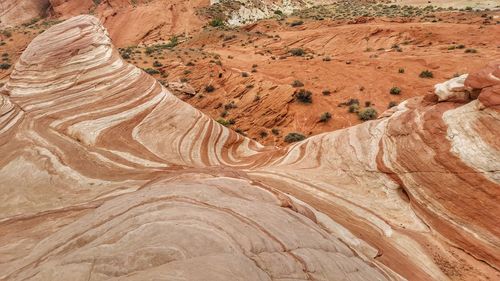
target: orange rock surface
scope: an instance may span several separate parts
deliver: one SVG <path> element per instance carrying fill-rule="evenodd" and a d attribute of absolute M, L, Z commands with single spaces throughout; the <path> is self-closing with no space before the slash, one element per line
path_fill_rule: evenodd
<path fill-rule="evenodd" d="M 500 61 L 492 61 L 484 70 L 470 74 L 463 84 L 454 81 L 442 87 L 443 91 L 467 91 L 469 99 L 460 102 L 442 101 L 434 94 L 409 99 L 388 111 L 382 118 L 345 129 L 318 135 L 284 148 L 265 146 L 232 131 L 180 100 L 145 72 L 122 60 L 104 27 L 93 16 L 78 16 L 52 27 L 35 39 L 22 54 L 0 94 L 0 220 L 0 280 L 143 280 L 147 279 L 208 280 L 492 280 L 500 278 L 499 178 L 500 160 L 498 93 Z"/>

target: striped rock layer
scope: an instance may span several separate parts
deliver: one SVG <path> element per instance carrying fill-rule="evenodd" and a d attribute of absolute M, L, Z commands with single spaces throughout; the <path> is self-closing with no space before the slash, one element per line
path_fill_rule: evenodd
<path fill-rule="evenodd" d="M 346 129 L 315 136 L 286 148 L 265 147 L 226 128 L 180 100 L 144 72 L 122 60 L 99 21 L 91 16 L 78 16 L 51 28 L 36 38 L 23 53 L 0 96 L 0 246 L 0 280 L 228 280 L 484 280 L 500 278 L 499 184 L 500 180 L 500 113 L 499 108 L 500 62 L 494 62 L 482 71 L 436 86 L 436 93 L 407 101 L 384 113 L 382 118 Z"/>

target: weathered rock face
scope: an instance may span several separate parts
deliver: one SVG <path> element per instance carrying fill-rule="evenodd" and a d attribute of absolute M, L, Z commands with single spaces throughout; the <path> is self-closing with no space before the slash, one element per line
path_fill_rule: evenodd
<path fill-rule="evenodd" d="M 499 111 L 495 104 L 498 94 L 498 62 L 454 86 L 478 93 L 479 99 L 468 102 L 437 102 L 437 97 L 421 97 L 406 101 L 380 119 L 342 130 L 313 137 L 284 149 L 263 146 L 224 127 L 178 99 L 147 74 L 123 61 L 113 46 L 106 31 L 94 16 L 78 16 L 51 28 L 34 40 L 21 56 L 0 96 L 0 224 L 0 280 L 57 280 L 71 278 L 75 280 L 142 280 L 163 279 L 172 280 L 483 280 L 500 278 L 498 213 L 500 146 Z"/>
<path fill-rule="evenodd" d="M 0 28 L 18 25 L 30 21 L 31 19 L 39 17 L 45 14 L 50 5 L 49 0 L 2 0 L 0 3 Z"/>

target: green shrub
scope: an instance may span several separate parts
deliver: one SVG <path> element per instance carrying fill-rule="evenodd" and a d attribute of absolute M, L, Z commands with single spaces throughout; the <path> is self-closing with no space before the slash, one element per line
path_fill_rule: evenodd
<path fill-rule="evenodd" d="M 9 38 L 13 35 L 12 34 L 10 31 L 6 30 L 5 30 L 1 32 L 2 34 L 3 35 L 8 38 Z"/>
<path fill-rule="evenodd" d="M 359 111 L 359 104 L 351 104 L 350 106 L 349 104 L 348 112 L 353 113 L 358 113 Z"/>
<path fill-rule="evenodd" d="M 222 125 L 227 127 L 228 125 L 229 127 L 230 123 L 229 121 L 222 118 L 218 118 L 220 119 L 217 119 L 217 122 Z"/>
<path fill-rule="evenodd" d="M 294 56 L 303 56 L 306 52 L 301 48 L 294 48 L 290 50 L 289 53 L 293 55 Z"/>
<path fill-rule="evenodd" d="M 375 109 L 370 107 L 366 107 L 368 108 L 365 108 L 358 113 L 359 118 L 364 121 L 376 119 L 377 115 L 377 113 Z"/>
<path fill-rule="evenodd" d="M 312 103 L 312 93 L 309 91 L 304 89 L 300 89 L 299 91 L 295 93 L 295 96 L 298 101 L 302 103 Z"/>
<path fill-rule="evenodd" d="M 392 87 L 390 90 L 390 94 L 393 95 L 399 95 L 401 93 L 401 89 L 398 87 Z"/>
<path fill-rule="evenodd" d="M 287 134 L 284 139 L 286 141 L 284 142 L 291 143 L 301 141 L 305 139 L 307 137 L 299 133 L 294 132 Z"/>
<path fill-rule="evenodd" d="M 293 86 L 291 87 L 303 87 L 304 85 L 301 81 L 297 80 L 294 80 L 291 85 Z"/>
<path fill-rule="evenodd" d="M 331 113 L 327 112 L 323 113 L 320 117 L 320 120 L 318 121 L 323 122 L 325 123 L 329 121 L 332 117 Z"/>
<path fill-rule="evenodd" d="M 390 103 L 389 101 L 388 108 L 389 109 L 393 107 L 398 105 L 398 103 L 393 101 L 391 101 Z"/>
<path fill-rule="evenodd" d="M 425 70 L 421 72 L 419 76 L 421 78 L 432 78 L 434 77 L 432 72 L 428 70 Z"/>
<path fill-rule="evenodd" d="M 215 87 L 212 85 L 208 85 L 206 86 L 205 87 L 205 92 L 209 93 L 215 91 Z"/>
<path fill-rule="evenodd" d="M 221 27 L 225 25 L 224 19 L 223 21 L 221 18 L 214 18 L 216 19 L 212 19 L 209 23 L 210 26 L 215 27 Z"/>
<path fill-rule="evenodd" d="M 157 74 L 161 73 L 157 70 L 152 68 L 148 68 L 144 69 L 145 72 L 151 75 Z"/>

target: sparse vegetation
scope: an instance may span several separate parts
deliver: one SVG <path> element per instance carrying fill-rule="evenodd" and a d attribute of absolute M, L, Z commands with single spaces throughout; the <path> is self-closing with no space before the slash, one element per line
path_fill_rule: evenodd
<path fill-rule="evenodd" d="M 398 87 L 392 87 L 390 90 L 390 94 L 393 95 L 397 95 L 401 94 L 401 89 Z"/>
<path fill-rule="evenodd" d="M 358 113 L 359 118 L 364 121 L 376 119 L 377 115 L 378 115 L 376 110 L 374 108 L 368 107 L 363 109 Z"/>
<path fill-rule="evenodd" d="M 351 104 L 350 106 L 349 104 L 348 112 L 351 113 L 358 113 L 359 111 L 359 104 Z"/>
<path fill-rule="evenodd" d="M 294 80 L 291 85 L 293 86 L 291 87 L 302 87 L 305 85 L 299 80 Z"/>
<path fill-rule="evenodd" d="M 299 133 L 294 132 L 287 134 L 284 139 L 286 141 L 284 142 L 291 143 L 301 141 L 305 139 L 307 137 Z"/>
<path fill-rule="evenodd" d="M 305 23 L 301 20 L 296 20 L 290 23 L 291 28 L 292 27 L 297 26 L 304 24 Z"/>
<path fill-rule="evenodd" d="M 145 72 L 151 75 L 157 74 L 161 73 L 157 70 L 152 68 L 148 68 L 144 69 Z"/>
<path fill-rule="evenodd" d="M 296 91 L 295 96 L 298 101 L 302 103 L 312 103 L 312 94 L 310 91 L 303 89 L 298 90 L 300 91 Z"/>
<path fill-rule="evenodd" d="M 154 61 L 153 66 L 156 67 L 161 67 L 164 65 L 158 61 Z"/>
<path fill-rule="evenodd" d="M 214 91 L 215 91 L 215 87 L 212 85 L 209 85 L 205 86 L 205 92 L 210 93 Z"/>
<path fill-rule="evenodd" d="M 434 76 L 432 72 L 428 70 L 425 70 L 421 72 L 419 76 L 421 78 L 425 78 L 430 79 L 428 78 L 433 78 Z"/>
<path fill-rule="evenodd" d="M 398 105 L 398 103 L 394 101 L 390 101 L 392 102 L 389 102 L 388 107 L 388 109 Z"/>
<path fill-rule="evenodd" d="M 332 116 L 330 112 L 326 112 L 324 113 L 320 116 L 320 120 L 318 121 L 325 123 L 329 121 L 332 117 Z"/>
<path fill-rule="evenodd" d="M 306 52 L 301 48 L 294 48 L 290 50 L 289 53 L 294 56 L 301 56 L 305 55 Z"/>
<path fill-rule="evenodd" d="M 216 18 L 212 19 L 209 23 L 210 26 L 215 27 L 221 27 L 225 25 L 225 23 L 223 19 L 219 18 Z"/>
<path fill-rule="evenodd" d="M 216 120 L 218 123 L 222 125 L 227 127 L 228 126 L 230 125 L 230 121 L 227 120 L 222 118 L 220 118 Z"/>

